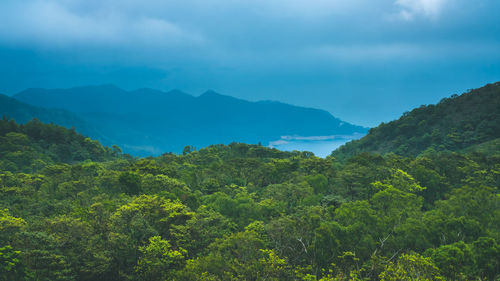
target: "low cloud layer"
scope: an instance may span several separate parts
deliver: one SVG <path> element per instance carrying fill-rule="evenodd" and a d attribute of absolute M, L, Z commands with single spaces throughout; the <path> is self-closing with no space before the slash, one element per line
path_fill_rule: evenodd
<path fill-rule="evenodd" d="M 375 32 L 391 31 L 392 22 L 385 22 L 388 17 L 395 14 L 406 20 L 419 16 L 437 19 L 446 5 L 452 5 L 454 0 L 384 0 L 375 2 L 366 0 L 284 0 L 266 1 L 262 0 L 224 1 L 219 0 L 205 1 L 198 0 L 168 1 L 149 0 L 145 1 L 73 0 L 69 1 L 57 0 L 4 0 L 0 5 L 0 14 L 3 23 L 0 27 L 0 40 L 5 44 L 15 44 L 51 46 L 56 47 L 78 45 L 131 46 L 142 47 L 144 43 L 159 46 L 191 45 L 204 43 L 222 47 L 229 41 L 258 44 L 266 44 L 257 40 L 266 39 L 275 42 L 276 35 L 288 36 L 278 38 L 293 42 L 292 34 L 299 38 L 310 38 L 316 35 L 325 36 L 338 31 L 365 32 L 366 24 L 383 27 Z M 336 33 L 341 38 L 348 35 Z M 313 31 L 309 35 L 305 31 Z"/>
<path fill-rule="evenodd" d="M 13 93 L 28 87 L 66 87 L 85 84 L 114 83 L 127 88 L 150 87 L 165 89 L 179 88 L 197 95 L 209 88 L 250 100 L 274 99 L 295 104 L 322 108 L 348 121 L 370 126 L 392 119 L 413 106 L 438 101 L 442 96 L 500 79 L 500 21 L 496 12 L 500 10 L 500 2 L 493 0 L 466 1 L 462 0 L 252 0 L 231 1 L 221 0 L 146 0 L 142 1 L 86 0 L 2 0 L 0 4 L 0 58 L 4 62 L 0 67 L 0 92 Z"/>
<path fill-rule="evenodd" d="M 451 0 L 396 0 L 395 4 L 402 8 L 399 14 L 401 19 L 406 20 L 411 20 L 418 16 L 424 16 L 432 19 L 436 19 L 440 14 L 447 4 L 454 4 L 448 2 Z"/>
<path fill-rule="evenodd" d="M 196 44 L 204 41 L 201 36 L 182 27 L 164 18 L 146 14 L 137 16 L 121 9 L 109 9 L 103 4 L 102 10 L 90 11 L 77 6 L 68 5 L 66 1 L 8 1 L 1 11 L 0 15 L 5 23 L 0 28 L 0 40 L 7 44 L 48 47 L 89 46 L 140 47 L 151 45 L 158 47 L 187 44 Z M 69 1 L 73 3 L 78 1 Z"/>

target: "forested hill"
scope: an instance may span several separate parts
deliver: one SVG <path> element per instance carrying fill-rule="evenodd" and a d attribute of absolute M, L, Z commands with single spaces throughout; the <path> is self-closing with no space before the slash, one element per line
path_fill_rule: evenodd
<path fill-rule="evenodd" d="M 478 89 L 472 90 L 459 96 L 455 95 L 449 98 L 445 98 L 435 105 L 422 106 L 404 114 L 400 119 L 387 123 L 382 123 L 378 127 L 370 129 L 369 133 L 361 139 L 346 144 L 335 151 L 333 155 L 340 158 L 345 158 L 363 152 L 387 153 L 392 152 L 400 155 L 415 156 L 429 149 L 437 151 L 447 150 L 456 151 L 500 137 L 500 81 Z"/>
<path fill-rule="evenodd" d="M 139 159 L 121 156 L 118 148 L 111 149 L 63 127 L 44 124 L 35 120 L 23 125 L 5 119 L 0 121 L 0 280 L 81 281 L 155 281 L 174 280 L 187 281 L 228 280 L 318 281 L 467 280 L 498 280 L 500 276 L 500 150 L 495 143 L 485 143 L 469 153 L 435 152 L 417 158 L 363 153 L 341 163 L 333 157 L 319 158 L 307 152 L 285 152 L 256 145 L 237 143 L 210 146 L 199 150 L 185 150 L 182 155 L 170 154 Z"/>
<path fill-rule="evenodd" d="M 118 147 L 110 148 L 104 147 L 97 141 L 93 140 L 75 132 L 75 130 L 67 129 L 61 126 L 45 124 L 36 119 L 30 121 L 23 125 L 17 124 L 14 120 L 10 120 L 4 117 L 0 122 L 0 160 L 0 171 L 20 171 L 29 172 L 44 168 L 47 165 L 58 163 L 67 163 L 69 164 L 86 160 L 101 161 L 108 160 L 118 156 L 122 153 Z"/>
<path fill-rule="evenodd" d="M 256 145 L 238 144 L 212 146 L 196 151 L 186 151 L 183 155 L 165 154 L 157 158 L 136 159 L 121 157 L 71 130 L 34 121 L 22 126 L 4 119 L 0 124 L 0 276 L 1 280 L 109 280 L 113 281 L 146 280 L 360 280 L 497 280 L 500 274 L 500 213 L 498 149 L 485 147 L 469 155 L 449 152 L 433 153 L 421 158 L 361 154 L 342 164 L 331 157 L 322 160 L 306 152 L 283 152 Z"/>
<path fill-rule="evenodd" d="M 166 92 L 149 89 L 141 89 L 133 91 L 127 91 L 111 85 L 104 85 L 62 89 L 29 89 L 14 95 L 14 98 L 33 105 L 50 108 L 61 108 L 75 113 L 89 124 L 93 125 L 109 139 L 120 146 L 126 151 L 140 155 L 158 155 L 165 152 L 175 152 L 180 153 L 185 146 L 205 147 L 212 144 L 238 142 L 267 144 L 272 141 L 278 140 L 283 136 L 322 136 L 364 134 L 368 128 L 353 125 L 336 118 L 326 111 L 289 105 L 277 102 L 251 102 L 219 94 L 211 90 L 197 97 L 189 95 L 177 90 Z"/>

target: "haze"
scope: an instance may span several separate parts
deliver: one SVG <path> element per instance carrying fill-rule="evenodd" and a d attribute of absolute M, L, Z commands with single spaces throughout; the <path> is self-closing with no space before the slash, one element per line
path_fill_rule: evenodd
<path fill-rule="evenodd" d="M 247 100 L 276 100 L 297 105 L 325 109 L 343 120 L 365 126 L 371 126 L 396 118 L 403 112 L 421 104 L 435 103 L 444 97 L 500 79 L 500 2 L 496 0 L 467 1 L 463 0 L 273 0 L 252 0 L 228 1 L 216 0 L 148 1 L 74 0 L 2 0 L 0 5 L 0 92 L 10 94 L 32 87 L 56 88 L 82 85 L 111 83 L 127 89 L 149 87 L 162 90 L 181 89 L 196 96 L 209 89 Z"/>

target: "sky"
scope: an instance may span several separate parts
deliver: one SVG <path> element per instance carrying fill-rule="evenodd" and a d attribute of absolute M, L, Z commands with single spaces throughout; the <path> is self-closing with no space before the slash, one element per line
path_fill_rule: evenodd
<path fill-rule="evenodd" d="M 500 80 L 500 1 L 494 0 L 184 0 L 1 0 L 0 5 L 0 93 L 12 94 L 30 87 L 57 88 L 99 84 L 113 84 L 129 90 L 146 87 L 164 90 L 179 89 L 193 95 L 200 95 L 208 89 L 247 100 L 275 100 L 296 105 L 325 109 L 343 120 L 365 126 L 373 126 L 399 117 L 402 113 L 420 105 L 434 103 L 445 97 Z"/>

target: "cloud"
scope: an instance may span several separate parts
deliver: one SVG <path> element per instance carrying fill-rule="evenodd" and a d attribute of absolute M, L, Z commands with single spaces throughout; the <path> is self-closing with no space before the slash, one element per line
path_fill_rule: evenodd
<path fill-rule="evenodd" d="M 249 100 L 272 99 L 294 104 L 323 108 L 348 121 L 374 125 L 381 120 L 389 120 L 413 106 L 436 101 L 446 93 L 482 85 L 478 81 L 498 80 L 500 69 L 500 22 L 497 12 L 500 8 L 500 1 L 495 0 L 280 0 L 14 0 L 0 0 L 0 62 L 0 92 L 12 93 L 28 87 L 66 87 L 89 84 L 113 83 L 132 89 L 142 87 L 165 89 L 178 88 L 194 94 L 204 92 L 208 87 Z"/>
<path fill-rule="evenodd" d="M 400 8 L 398 15 L 400 19 L 406 20 L 408 21 L 413 20 L 417 16 L 424 16 L 433 19 L 437 18 L 448 1 L 446 0 L 396 0 L 395 4 Z"/>
<path fill-rule="evenodd" d="M 40 45 L 44 47 L 103 46 L 124 49 L 187 47 L 194 49 L 200 46 L 213 49 L 194 52 L 209 54 L 213 52 L 226 53 L 226 49 L 275 50 L 282 47 L 292 48 L 311 43 L 320 45 L 335 38 L 339 41 L 344 37 L 353 38 L 353 34 L 374 33 L 385 33 L 396 27 L 387 26 L 383 16 L 393 12 L 396 4 L 397 17 L 408 21 L 418 16 L 435 17 L 439 14 L 447 0 L 384 0 L 375 2 L 368 0 L 252 0 L 229 1 L 225 0 L 146 0 L 142 1 L 86 0 L 1 0 L 0 5 L 0 17 L 2 21 L 0 28 L 0 42 L 5 43 L 36 47 Z"/>
<path fill-rule="evenodd" d="M 6 0 L 6 4 L 1 4 L 0 15 L 2 22 L 0 29 L 0 40 L 7 43 L 31 45 L 40 44 L 44 46 L 81 46 L 96 45 L 100 46 L 119 45 L 123 47 L 130 45 L 150 45 L 167 46 L 183 44 L 196 44 L 204 40 L 200 34 L 165 19 L 146 14 L 138 15 L 127 13 L 120 9 L 107 9 L 101 6 L 98 11 L 90 11 L 78 6 L 68 4 L 80 3 L 80 1 L 44 1 L 40 0 L 12 1 Z"/>
<path fill-rule="evenodd" d="M 377 61 L 384 60 L 412 58 L 425 56 L 429 52 L 423 47 L 415 44 L 395 43 L 377 43 L 373 44 L 353 44 L 349 45 L 343 44 L 330 44 L 318 46 L 314 46 L 305 50 L 305 57 L 316 57 L 320 59 L 326 59 L 330 61 L 345 62 L 356 62 Z"/>
<path fill-rule="evenodd" d="M 266 0 L 256 0 L 247 2 L 251 5 L 255 5 L 257 2 L 260 13 L 269 15 L 273 17 L 285 17 L 283 18 L 291 17 L 304 20 L 312 21 L 332 16 L 337 16 L 351 14 L 354 12 L 359 12 L 361 7 L 366 6 L 366 0 L 285 0 L 276 0 L 272 1 Z"/>
<path fill-rule="evenodd" d="M 355 133 L 351 135 L 337 135 L 315 136 L 307 136 L 291 135 L 281 136 L 279 140 L 271 142 L 271 144 L 285 144 L 291 141 L 320 141 L 337 140 L 341 140 L 357 138 L 361 137 L 364 134 L 357 133 Z"/>

